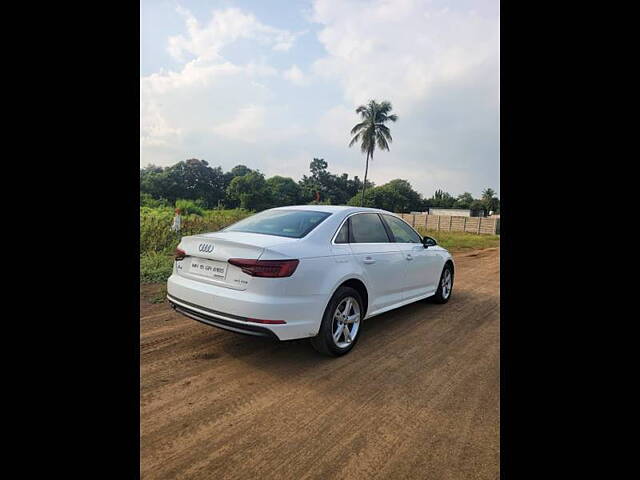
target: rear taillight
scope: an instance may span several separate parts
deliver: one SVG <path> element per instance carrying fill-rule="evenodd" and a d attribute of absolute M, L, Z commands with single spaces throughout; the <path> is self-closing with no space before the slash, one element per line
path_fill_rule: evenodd
<path fill-rule="evenodd" d="M 176 248 L 175 255 L 175 260 L 182 260 L 185 258 L 186 254 L 186 252 L 178 248 Z"/>
<path fill-rule="evenodd" d="M 258 277 L 278 278 L 291 276 L 295 271 L 300 261 L 296 259 L 286 260 L 257 260 L 232 258 L 227 261 L 231 264 L 241 268 L 243 272 L 251 276 Z"/>

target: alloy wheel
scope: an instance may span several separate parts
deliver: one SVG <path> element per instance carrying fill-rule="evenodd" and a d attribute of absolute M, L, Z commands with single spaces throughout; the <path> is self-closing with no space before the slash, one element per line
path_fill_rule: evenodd
<path fill-rule="evenodd" d="M 337 306 L 334 312 L 332 324 L 332 335 L 335 345 L 340 348 L 346 348 L 354 341 L 358 333 L 360 324 L 360 307 L 358 301 L 353 297 L 349 296 L 342 299 Z"/>
<path fill-rule="evenodd" d="M 444 299 L 448 298 L 451 292 L 452 288 L 452 278 L 451 271 L 447 268 L 444 272 L 442 276 L 441 284 L 442 290 L 442 296 Z"/>

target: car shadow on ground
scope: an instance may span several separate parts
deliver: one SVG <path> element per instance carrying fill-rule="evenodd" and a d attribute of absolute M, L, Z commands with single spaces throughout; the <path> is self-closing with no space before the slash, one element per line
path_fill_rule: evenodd
<path fill-rule="evenodd" d="M 317 352 L 312 346 L 309 339 L 305 339 L 279 342 L 263 338 L 234 334 L 230 332 L 219 332 L 229 336 L 225 341 L 216 343 L 215 352 L 205 353 L 213 358 L 220 356 L 228 356 L 246 363 L 249 367 L 276 375 L 280 374 L 290 376 L 292 365 L 295 365 L 295 373 L 303 374 L 314 369 L 324 368 L 328 364 L 334 364 L 337 368 L 345 362 L 356 361 L 370 354 L 377 336 L 384 332 L 385 336 L 394 336 L 394 332 L 404 331 L 412 324 L 421 324 L 432 321 L 434 317 L 442 315 L 444 309 L 455 307 L 456 303 L 468 301 L 473 294 L 463 291 L 458 293 L 444 306 L 425 301 L 419 301 L 373 317 L 363 322 L 361 335 L 356 346 L 349 354 L 338 358 L 328 357 Z"/>

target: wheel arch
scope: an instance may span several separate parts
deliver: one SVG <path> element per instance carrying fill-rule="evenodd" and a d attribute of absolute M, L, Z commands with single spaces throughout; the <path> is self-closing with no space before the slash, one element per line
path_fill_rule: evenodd
<path fill-rule="evenodd" d="M 455 278 L 455 266 L 453 260 L 450 258 L 448 258 L 445 262 L 443 266 L 443 270 L 448 264 L 451 267 L 452 277 Z"/>
<path fill-rule="evenodd" d="M 360 295 L 364 304 L 363 307 L 364 311 L 362 314 L 362 318 L 365 317 L 368 310 L 368 290 L 365 283 L 360 279 L 355 277 L 351 277 L 342 281 L 342 282 L 335 287 L 330 298 L 332 298 L 336 291 L 340 288 L 344 286 L 350 287 L 355 289 Z"/>

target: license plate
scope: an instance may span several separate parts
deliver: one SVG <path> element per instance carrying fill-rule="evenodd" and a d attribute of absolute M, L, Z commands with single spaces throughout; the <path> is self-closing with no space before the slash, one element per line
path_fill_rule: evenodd
<path fill-rule="evenodd" d="M 195 274 L 217 279 L 224 279 L 226 276 L 226 270 L 227 264 L 222 262 L 193 258 L 189 260 L 189 272 Z"/>

